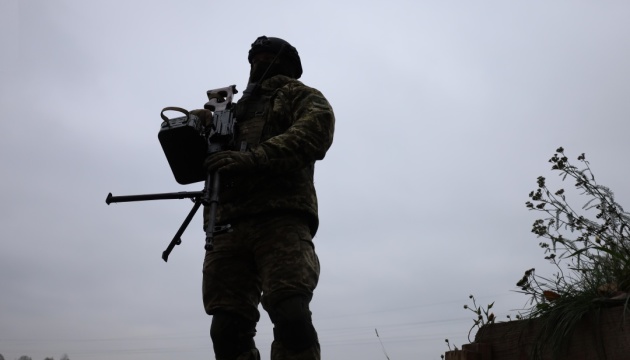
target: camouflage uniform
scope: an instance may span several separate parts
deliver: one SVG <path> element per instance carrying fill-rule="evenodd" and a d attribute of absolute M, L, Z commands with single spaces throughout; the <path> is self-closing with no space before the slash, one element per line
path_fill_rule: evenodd
<path fill-rule="evenodd" d="M 237 132 L 235 146 L 240 147 L 241 142 L 246 142 L 249 150 L 254 156 L 258 171 L 246 174 L 221 173 L 221 183 L 216 220 L 218 224 L 231 224 L 233 232 L 215 235 L 213 250 L 206 252 L 203 268 L 203 299 L 206 312 L 212 316 L 222 311 L 238 314 L 255 326 L 260 317 L 257 307 L 260 302 L 274 321 L 274 306 L 283 300 L 298 296 L 309 301 L 317 284 L 320 270 L 312 239 L 318 228 L 317 200 L 313 180 L 315 161 L 323 159 L 333 140 L 334 118 L 331 106 L 320 92 L 284 75 L 276 75 L 262 82 L 260 91 L 256 97 L 241 99 L 236 105 Z M 281 342 L 275 341 L 272 347 L 272 359 L 319 359 L 319 344 L 299 353 L 286 349 Z M 257 359 L 254 351 L 250 354 L 243 354 L 236 359 Z M 207 225 L 207 210 L 203 225 Z"/>

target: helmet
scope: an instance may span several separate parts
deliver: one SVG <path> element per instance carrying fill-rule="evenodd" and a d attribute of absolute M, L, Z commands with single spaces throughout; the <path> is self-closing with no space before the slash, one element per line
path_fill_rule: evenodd
<path fill-rule="evenodd" d="M 252 44 L 248 54 L 248 60 L 251 65 L 252 58 L 257 54 L 264 52 L 268 52 L 274 54 L 279 54 L 279 57 L 287 62 L 292 68 L 296 79 L 300 78 L 302 71 L 301 62 L 297 50 L 286 41 L 282 39 L 273 37 L 261 36 L 256 39 Z"/>

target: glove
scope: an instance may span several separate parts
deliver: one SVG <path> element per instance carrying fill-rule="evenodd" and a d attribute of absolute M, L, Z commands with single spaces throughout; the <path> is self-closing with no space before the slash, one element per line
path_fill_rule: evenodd
<path fill-rule="evenodd" d="M 213 115 L 212 111 L 205 109 L 196 109 L 190 111 L 190 114 L 194 115 L 200 118 L 201 121 L 204 126 L 208 126 L 212 124 L 213 120 Z"/>
<path fill-rule="evenodd" d="M 233 172 L 244 173 L 253 172 L 258 169 L 258 163 L 253 153 L 249 151 L 221 151 L 210 155 L 205 160 L 204 165 L 208 172 Z"/>

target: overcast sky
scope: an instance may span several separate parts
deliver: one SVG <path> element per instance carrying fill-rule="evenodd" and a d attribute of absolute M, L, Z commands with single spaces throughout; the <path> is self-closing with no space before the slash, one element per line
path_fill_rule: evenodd
<path fill-rule="evenodd" d="M 5 0 L 0 3 L 1 75 L 0 158 L 3 172 L 0 190 L 0 353 L 8 360 L 27 354 L 36 360 L 68 354 L 71 360 L 213 359 L 208 318 L 200 301 L 204 236 L 198 214 L 166 264 L 160 256 L 193 205 L 188 199 L 105 205 L 106 194 L 120 195 L 201 190 L 202 184 L 182 186 L 175 182 L 157 138 L 162 107 L 202 108 L 206 90 L 232 85 L 244 90 L 248 75 L 247 50 L 260 34 L 284 38 L 298 49 L 304 69 L 303 82 L 322 91 L 333 105 L 337 121 L 334 145 L 316 169 L 321 225 L 315 241 L 323 270 L 312 305 L 324 359 L 384 360 L 376 328 L 390 360 L 437 359 L 446 351 L 445 337 L 460 347 L 464 343 L 474 315 L 462 308 L 471 293 L 484 305 L 493 301 L 500 321 L 524 306 L 528 298 L 513 291 L 524 270 L 534 267 L 542 274 L 552 272 L 529 229 L 537 214 L 526 211 L 525 202 L 539 175 L 555 179 L 547 162 L 558 146 L 564 146 L 572 160 L 585 151 L 599 182 L 611 187 L 622 205 L 630 206 L 628 179 L 630 95 L 630 4 L 626 1 L 401 1 L 308 1 Z M 263 312 L 256 339 L 264 360 L 269 358 L 271 324 Z"/>

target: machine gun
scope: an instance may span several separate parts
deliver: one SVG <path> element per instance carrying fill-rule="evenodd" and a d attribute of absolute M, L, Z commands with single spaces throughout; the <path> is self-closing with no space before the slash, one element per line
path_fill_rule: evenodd
<path fill-rule="evenodd" d="M 230 148 L 234 141 L 234 131 L 236 120 L 233 114 L 233 95 L 237 93 L 235 85 L 207 91 L 208 101 L 203 107 L 213 112 L 211 123 L 203 123 L 202 119 L 184 109 L 176 107 L 165 107 L 161 113 L 162 122 L 158 137 L 171 169 L 177 182 L 181 184 L 189 184 L 205 180 L 203 191 L 116 196 L 109 193 L 106 199 L 107 204 L 123 202 L 188 198 L 193 199 L 194 205 L 162 255 L 162 259 L 166 262 L 171 252 L 175 246 L 181 244 L 181 236 L 201 205 L 209 206 L 209 221 L 205 230 L 206 234 L 205 249 L 212 250 L 214 235 L 223 232 L 230 231 L 230 225 L 216 226 L 216 213 L 218 202 L 218 193 L 220 184 L 218 172 L 208 173 L 204 167 L 204 162 L 208 155 Z M 169 110 L 181 112 L 186 116 L 170 119 L 163 113 Z"/>

